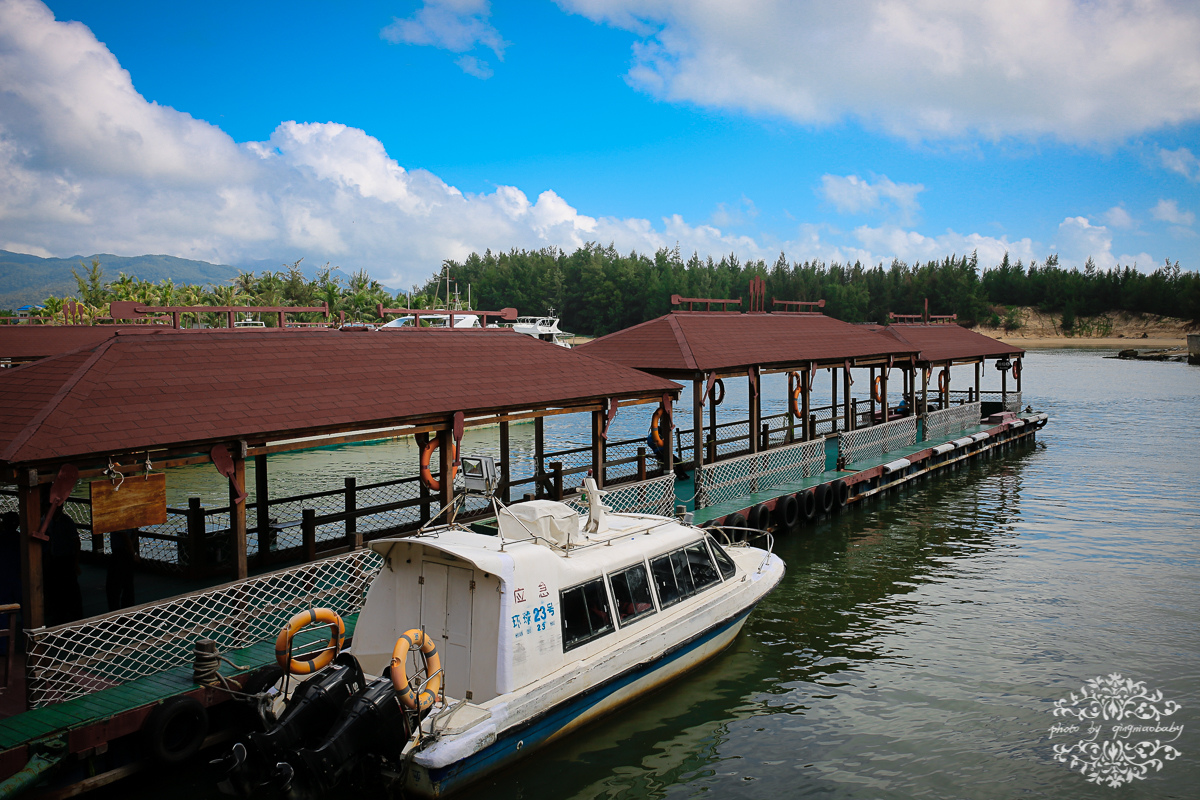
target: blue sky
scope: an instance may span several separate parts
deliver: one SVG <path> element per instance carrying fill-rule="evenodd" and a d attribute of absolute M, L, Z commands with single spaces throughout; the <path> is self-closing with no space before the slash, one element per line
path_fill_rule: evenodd
<path fill-rule="evenodd" d="M 1200 265 L 1200 12 L 1189 3 L 996 2 L 979 11 L 927 0 L 822 3 L 575 0 L 489 4 L 480 0 L 342 4 L 320 2 L 165 4 L 0 0 L 0 189 L 0 248 L 47 255 L 157 252 L 236 264 L 296 259 L 367 269 L 390 286 L 406 286 L 473 250 L 615 242 L 621 250 L 675 246 L 702 254 L 877 261 L 925 259 L 977 249 L 987 266 L 1008 250 L 1014 257 L 1155 267 L 1168 257 L 1190 270 Z"/>

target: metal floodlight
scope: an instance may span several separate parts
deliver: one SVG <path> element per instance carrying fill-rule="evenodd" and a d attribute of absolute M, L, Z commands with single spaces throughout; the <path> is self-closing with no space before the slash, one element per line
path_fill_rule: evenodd
<path fill-rule="evenodd" d="M 465 456 L 460 459 L 465 492 L 472 494 L 477 494 L 489 497 L 493 495 L 498 481 L 498 474 L 495 461 L 491 456 Z"/>

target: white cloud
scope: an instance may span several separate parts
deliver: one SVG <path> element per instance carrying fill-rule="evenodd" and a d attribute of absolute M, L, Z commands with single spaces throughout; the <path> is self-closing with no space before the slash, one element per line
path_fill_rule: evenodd
<path fill-rule="evenodd" d="M 498 185 L 492 193 L 466 194 L 425 170 L 404 168 L 374 136 L 338 123 L 282 122 L 267 141 L 238 144 L 219 128 L 168 107 L 148 102 L 135 91 L 131 77 L 83 24 L 56 22 L 48 9 L 33 0 L 0 0 L 0 244 L 19 252 L 65 256 L 80 252 L 161 253 L 232 264 L 263 260 L 331 260 L 348 269 L 364 268 L 389 286 L 407 286 L 426 279 L 446 258 L 462 259 L 474 251 L 553 246 L 570 251 L 590 241 L 646 253 L 679 245 L 683 253 L 773 260 L 782 249 L 792 260 L 887 262 L 894 256 L 913 261 L 978 250 L 983 264 L 997 263 L 1006 251 L 1029 260 L 1042 249 L 1031 241 L 952 232 L 930 237 L 898 225 L 858 228 L 849 236 L 825 225 L 801 224 L 779 238 L 730 232 L 727 221 L 693 225 L 677 214 L 652 220 L 584 215 L 553 190 L 543 190 L 533 200 L 517 187 Z M 850 188 L 842 204 L 887 203 L 915 209 L 920 185 L 833 177 L 834 187 Z M 744 221 L 758 212 L 746 197 L 724 211 Z M 1107 232 L 1082 222 L 1081 230 Z"/>
<path fill-rule="evenodd" d="M 849 0 L 835 4 L 806 0 L 744 0 L 738 3 L 686 0 L 556 0 L 565 9 L 638 34 L 629 83 L 661 99 L 784 117 L 806 124 L 826 124 L 851 116 L 907 137 L 957 137 L 976 133 L 989 138 L 1050 136 L 1073 142 L 1105 142 L 1200 116 L 1200 6 L 1164 0 L 995 0 L 981 4 L 946 0 Z"/>
<path fill-rule="evenodd" d="M 1174 151 L 1163 149 L 1159 149 L 1159 156 L 1164 167 L 1180 174 L 1193 181 L 1200 180 L 1200 160 L 1187 148 L 1181 147 Z"/>
<path fill-rule="evenodd" d="M 465 53 L 478 46 L 489 47 L 502 62 L 505 49 L 509 44 L 488 21 L 491 12 L 489 0 L 425 0 L 425 4 L 408 18 L 393 18 L 393 22 L 380 31 L 381 37 L 393 43 L 431 46 L 457 53 Z M 454 61 L 464 73 L 483 79 L 491 78 L 493 71 L 488 63 L 473 56 L 465 56 Z"/>
<path fill-rule="evenodd" d="M 840 176 L 828 174 L 822 176 L 821 195 L 841 213 L 856 214 L 880 208 L 882 201 L 887 201 L 894 205 L 905 219 L 910 218 L 920 207 L 916 197 L 925 187 L 921 184 L 898 184 L 882 175 L 874 185 L 856 175 Z"/>
<path fill-rule="evenodd" d="M 1160 199 L 1155 207 L 1151 209 L 1151 214 L 1155 219 L 1181 226 L 1191 226 L 1195 220 L 1195 216 L 1193 212 L 1179 209 L 1177 201 L 1173 199 Z"/>
<path fill-rule="evenodd" d="M 1104 221 L 1109 225 L 1116 228 L 1128 229 L 1133 227 L 1135 223 L 1130 214 L 1122 206 L 1114 206 L 1104 213 Z"/>
<path fill-rule="evenodd" d="M 493 76 L 494 72 L 487 61 L 479 59 L 470 55 L 465 55 L 455 60 L 455 64 L 465 73 L 481 79 L 485 80 Z"/>

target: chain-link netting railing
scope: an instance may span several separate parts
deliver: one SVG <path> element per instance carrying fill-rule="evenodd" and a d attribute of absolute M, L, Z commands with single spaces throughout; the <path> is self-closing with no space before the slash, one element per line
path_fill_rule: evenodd
<path fill-rule="evenodd" d="M 205 591 L 153 603 L 100 617 L 29 633 L 27 677 L 31 707 L 43 707 L 191 663 L 196 639 L 213 639 L 222 653 L 274 638 L 295 612 L 312 607 L 327 607 L 345 616 L 361 610 L 367 589 L 382 565 L 382 558 L 372 550 L 358 550 L 347 554 L 291 568 Z"/>
<path fill-rule="evenodd" d="M 926 416 L 924 424 L 924 441 L 944 441 L 955 437 L 966 428 L 978 425 L 981 417 L 981 406 L 980 401 L 946 408 L 938 411 L 929 412 Z"/>
<path fill-rule="evenodd" d="M 674 488 L 675 480 L 674 474 L 632 484 L 627 484 L 611 490 L 606 489 L 607 494 L 603 498 L 604 505 L 616 513 L 642 513 L 669 516 L 674 512 L 675 500 Z M 590 508 L 586 496 L 580 495 L 564 501 L 582 514 L 587 514 Z"/>
<path fill-rule="evenodd" d="M 838 434 L 839 451 L 847 464 L 870 459 L 881 459 L 884 454 L 916 444 L 916 417 L 907 417 L 878 425 Z"/>
<path fill-rule="evenodd" d="M 781 484 L 794 482 L 821 474 L 825 469 L 825 447 L 822 439 L 777 448 L 703 466 L 701 473 L 701 489 L 696 501 L 697 508 L 704 508 L 768 489 Z"/>
<path fill-rule="evenodd" d="M 982 401 L 992 403 L 1003 403 L 1003 407 L 1005 411 L 1020 412 L 1022 405 L 1022 392 L 1009 390 L 1007 393 L 999 391 L 989 390 L 984 390 L 979 393 L 979 397 Z"/>

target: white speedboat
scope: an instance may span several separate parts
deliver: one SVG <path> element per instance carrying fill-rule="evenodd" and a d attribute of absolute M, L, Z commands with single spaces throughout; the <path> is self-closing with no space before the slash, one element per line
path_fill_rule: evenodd
<path fill-rule="evenodd" d="M 446 328 L 451 327 L 458 329 L 481 328 L 480 317 L 468 311 L 453 313 L 453 322 L 451 326 L 451 312 L 440 309 L 437 313 L 421 314 L 420 319 L 422 326 Z M 380 328 L 411 327 L 416 326 L 416 318 L 412 315 L 397 318 L 379 326 Z"/>
<path fill-rule="evenodd" d="M 369 544 L 386 562 L 370 588 L 354 634 L 352 659 L 346 652 L 307 682 L 313 690 L 295 693 L 276 730 L 251 739 L 263 766 L 278 760 L 270 779 L 242 783 L 255 793 L 270 782 L 294 796 L 306 787 L 323 793 L 356 778 L 365 763 L 379 765 L 377 775 L 408 795 L 439 798 L 504 767 L 692 669 L 730 644 L 758 602 L 779 583 L 784 563 L 768 549 L 719 543 L 711 532 L 669 517 L 609 512 L 594 491 L 586 518 L 562 502 L 531 501 L 498 510 L 498 537 L 448 525 L 414 537 L 378 540 Z M 341 704 L 339 720 L 321 732 L 288 730 L 289 720 L 319 702 Z M 410 648 L 426 644 L 426 675 L 408 666 Z M 247 760 L 245 748 L 238 752 L 228 758 L 238 771 Z"/>
<path fill-rule="evenodd" d="M 554 309 L 550 308 L 548 316 L 536 317 L 519 317 L 511 326 L 515 331 L 567 348 L 571 346 L 568 340 L 574 335 L 560 330 L 558 317 L 553 316 Z"/>

